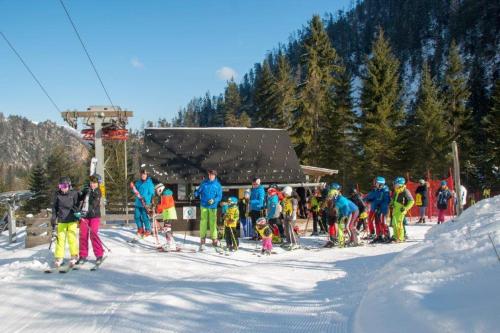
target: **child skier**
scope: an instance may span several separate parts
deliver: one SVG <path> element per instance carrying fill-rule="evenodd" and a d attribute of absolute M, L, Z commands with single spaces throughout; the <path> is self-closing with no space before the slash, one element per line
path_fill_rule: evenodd
<path fill-rule="evenodd" d="M 349 240 L 349 244 L 352 246 L 358 246 L 357 230 L 356 232 L 355 222 L 359 214 L 359 211 L 356 205 L 341 194 L 339 190 L 334 188 L 329 191 L 329 196 L 335 203 L 335 207 L 337 214 L 337 222 L 336 226 L 337 230 L 337 240 L 340 248 L 346 246 L 344 235 L 344 230 L 347 229 Z"/>
<path fill-rule="evenodd" d="M 279 236 L 276 237 L 276 242 L 279 243 L 281 242 L 281 238 L 284 233 L 283 226 L 280 221 L 280 217 L 282 209 L 280 203 L 284 197 L 282 193 L 277 189 L 275 185 L 271 185 L 268 190 L 267 201 L 267 219 L 271 228 L 274 231 L 276 227 L 279 231 Z"/>
<path fill-rule="evenodd" d="M 242 199 L 240 200 L 238 205 L 239 209 L 240 222 L 241 232 L 241 236 L 244 237 L 251 237 L 251 229 L 252 225 L 250 215 L 250 202 L 249 204 L 250 196 L 250 191 L 251 190 L 247 189 L 244 191 L 244 195 Z"/>
<path fill-rule="evenodd" d="M 283 206 L 282 210 L 283 212 L 284 226 L 284 231 L 286 239 L 286 243 L 282 245 L 286 249 L 291 250 L 299 248 L 297 236 L 294 230 L 296 220 L 298 205 L 298 200 L 295 196 L 291 187 L 287 185 L 283 190 L 284 198 L 282 202 Z"/>
<path fill-rule="evenodd" d="M 235 197 L 229 197 L 227 201 L 228 203 L 228 207 L 224 217 L 224 236 L 226 243 L 227 248 L 231 251 L 237 251 L 239 244 L 238 238 L 236 233 L 237 223 L 239 219 L 238 199 Z"/>
<path fill-rule="evenodd" d="M 446 180 L 442 180 L 440 188 L 439 188 L 436 193 L 436 197 L 438 212 L 438 224 L 444 223 L 445 221 L 445 213 L 448 208 L 449 199 L 453 196 L 452 195 L 448 188 Z"/>
<path fill-rule="evenodd" d="M 58 268 L 62 265 L 65 252 L 66 242 L 68 241 L 71 258 L 68 265 L 72 266 L 76 263 L 78 258 L 77 227 L 77 222 L 81 216 L 78 209 L 79 199 L 78 192 L 71 188 L 71 180 L 67 177 L 62 177 L 59 181 L 58 189 L 54 194 L 51 219 L 52 231 L 54 234 L 57 226 L 57 240 L 55 252 L 55 261 L 54 265 Z"/>
<path fill-rule="evenodd" d="M 389 189 L 386 184 L 384 177 L 379 176 L 375 178 L 375 188 L 369 192 L 365 199 L 365 201 L 370 203 L 370 209 L 374 212 L 375 220 L 375 224 L 376 238 L 371 242 L 373 243 L 390 241 L 389 236 L 389 230 L 385 220 L 388 213 L 389 206 L 390 200 L 390 194 Z"/>
<path fill-rule="evenodd" d="M 175 202 L 173 197 L 173 193 L 171 189 L 166 188 L 164 184 L 160 183 L 155 186 L 155 191 L 156 195 L 160 198 L 160 201 L 156 208 L 156 212 L 162 216 L 163 223 L 163 227 L 162 229 L 165 233 L 166 239 L 166 243 L 162 247 L 163 251 L 178 251 L 179 249 L 176 245 L 175 240 L 173 236 L 172 229 L 172 221 L 177 220 L 177 215 L 175 206 Z"/>
<path fill-rule="evenodd" d="M 397 242 L 404 242 L 405 238 L 404 225 L 403 225 L 406 214 L 410 210 L 414 203 L 413 197 L 410 192 L 405 186 L 406 180 L 402 177 L 396 177 L 394 184 L 394 192 L 393 197 L 391 202 L 392 212 L 392 222 L 391 222 L 394 232 L 394 240 Z"/>
<path fill-rule="evenodd" d="M 137 236 L 141 238 L 146 237 L 151 235 L 151 222 L 148 210 L 148 208 L 151 204 L 151 201 L 154 195 L 154 186 L 152 181 L 145 169 L 140 169 L 140 179 L 134 183 L 135 188 L 144 201 L 144 202 L 147 207 L 144 207 L 142 202 L 136 193 L 134 191 L 134 195 L 136 195 L 135 204 L 134 219 L 137 226 Z"/>
<path fill-rule="evenodd" d="M 102 261 L 104 253 L 102 243 L 98 234 L 100 223 L 100 212 L 101 192 L 99 188 L 99 178 L 95 175 L 89 176 L 89 187 L 85 188 L 80 195 L 81 203 L 80 235 L 79 240 L 79 258 L 76 264 L 81 265 L 87 261 L 89 236 L 92 243 L 93 252 L 96 257 L 96 264 L 100 264 Z"/>
<path fill-rule="evenodd" d="M 322 220 L 321 219 L 321 206 L 322 208 L 321 192 L 318 188 L 317 190 L 315 190 L 310 200 L 311 211 L 313 219 L 313 231 L 311 235 L 312 236 L 317 236 L 318 234 L 318 224 L 320 228 L 320 233 L 326 233 L 326 230 Z"/>
<path fill-rule="evenodd" d="M 272 241 L 273 232 L 270 225 L 267 222 L 265 218 L 259 218 L 257 221 L 257 227 L 256 229 L 260 236 L 262 240 L 262 246 L 261 253 L 263 254 L 270 255 L 272 251 L 273 246 Z"/>
<path fill-rule="evenodd" d="M 366 204 L 364 202 L 359 192 L 358 192 L 357 188 L 353 187 L 351 191 L 349 199 L 358 207 L 359 213 L 358 219 L 356 223 L 356 230 L 360 231 L 361 227 L 363 227 L 363 230 L 366 234 L 367 230 L 366 220 L 368 216 Z"/>

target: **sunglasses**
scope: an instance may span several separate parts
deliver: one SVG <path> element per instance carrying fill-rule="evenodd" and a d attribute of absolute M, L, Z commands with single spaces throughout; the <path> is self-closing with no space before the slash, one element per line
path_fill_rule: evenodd
<path fill-rule="evenodd" d="M 67 189 L 69 188 L 69 184 L 63 183 L 64 184 L 59 184 L 58 187 L 60 190 Z"/>

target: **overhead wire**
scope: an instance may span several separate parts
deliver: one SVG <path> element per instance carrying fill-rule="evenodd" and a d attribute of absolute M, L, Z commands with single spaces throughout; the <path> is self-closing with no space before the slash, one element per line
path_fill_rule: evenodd
<path fill-rule="evenodd" d="M 67 17 L 70 22 L 77 37 L 95 73 L 100 83 L 100 84 L 106 95 L 108 100 L 114 111 L 117 111 L 111 98 L 96 67 L 80 34 L 73 20 L 72 19 L 70 14 L 68 10 L 63 1 L 64 0 L 59 0 L 59 1 L 65 12 Z"/>
<path fill-rule="evenodd" d="M 28 65 L 23 58 L 2 31 L 0 31 L 0 34 L 10 48 L 18 58 L 35 81 L 49 100 L 54 107 L 58 112 L 62 112 L 58 106 L 48 92 L 40 81 Z"/>

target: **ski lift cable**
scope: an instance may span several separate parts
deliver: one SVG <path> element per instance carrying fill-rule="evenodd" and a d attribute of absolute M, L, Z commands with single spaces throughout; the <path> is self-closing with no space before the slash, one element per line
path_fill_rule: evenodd
<path fill-rule="evenodd" d="M 59 1 L 65 12 L 67 17 L 71 24 L 76 35 L 79 40 L 90 63 L 99 81 L 101 86 L 106 94 L 107 98 L 111 105 L 114 111 L 116 111 L 116 109 L 107 90 L 99 73 L 95 65 L 79 32 L 74 22 L 71 17 L 69 12 L 64 3 L 63 0 L 59 0 Z"/>
<path fill-rule="evenodd" d="M 51 103 L 58 112 L 62 112 L 58 106 L 37 77 L 13 45 L 1 30 L 0 34 L 10 48 L 15 54 L 38 85 L 50 101 Z"/>

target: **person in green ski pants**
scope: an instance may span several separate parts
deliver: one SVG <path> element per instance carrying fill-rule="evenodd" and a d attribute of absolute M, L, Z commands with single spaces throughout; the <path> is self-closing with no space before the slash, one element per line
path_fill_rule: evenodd
<path fill-rule="evenodd" d="M 399 242 L 404 242 L 405 240 L 404 225 L 403 225 L 406 214 L 410 210 L 414 203 L 413 197 L 410 192 L 405 186 L 406 180 L 402 177 L 396 177 L 394 184 L 394 192 L 393 197 L 391 201 L 392 211 L 392 225 L 394 232 L 394 241 Z"/>
<path fill-rule="evenodd" d="M 217 208 L 222 198 L 222 188 L 217 178 L 217 174 L 216 170 L 208 170 L 208 179 L 205 179 L 195 191 L 195 197 L 200 197 L 200 210 L 201 214 L 200 223 L 200 245 L 199 250 L 202 251 L 205 249 L 205 240 L 207 233 L 207 226 L 210 231 L 210 236 L 214 247 L 218 247 L 217 234 Z"/>

